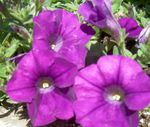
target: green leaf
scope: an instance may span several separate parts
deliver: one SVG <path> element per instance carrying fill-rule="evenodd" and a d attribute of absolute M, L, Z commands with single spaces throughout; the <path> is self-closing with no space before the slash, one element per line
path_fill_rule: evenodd
<path fill-rule="evenodd" d="M 16 51 L 19 46 L 19 44 L 18 40 L 14 39 L 12 42 L 12 43 L 9 48 L 8 47 L 5 51 L 5 57 L 8 58 L 12 56 Z"/>
<path fill-rule="evenodd" d="M 119 9 L 123 0 L 113 0 L 112 3 L 112 9 L 113 13 L 116 13 Z"/>
<path fill-rule="evenodd" d="M 75 4 L 71 2 L 72 3 L 67 3 L 65 4 L 67 8 L 71 10 L 72 11 L 76 11 L 77 10 L 77 6 Z"/>
<path fill-rule="evenodd" d="M 119 55 L 119 50 L 117 46 L 114 46 L 113 49 L 113 54 L 115 55 Z"/>
<path fill-rule="evenodd" d="M 146 42 L 148 43 L 140 44 L 139 48 L 140 46 L 140 48 L 137 53 L 138 59 L 138 60 L 141 64 L 143 67 L 148 67 L 150 64 L 150 53 L 149 55 L 150 47 L 150 42 Z"/>
<path fill-rule="evenodd" d="M 94 36 L 93 36 L 90 41 L 86 44 L 86 48 L 89 50 L 90 50 L 92 45 L 97 43 L 96 37 Z"/>
<path fill-rule="evenodd" d="M 6 78 L 7 77 L 7 73 L 6 75 L 7 71 L 5 66 L 7 65 L 0 64 L 0 78 Z M 1 85 L 1 84 L 0 83 L 0 85 Z"/>
<path fill-rule="evenodd" d="M 127 49 L 125 49 L 125 51 L 124 55 L 131 58 L 133 57 L 133 54 Z"/>

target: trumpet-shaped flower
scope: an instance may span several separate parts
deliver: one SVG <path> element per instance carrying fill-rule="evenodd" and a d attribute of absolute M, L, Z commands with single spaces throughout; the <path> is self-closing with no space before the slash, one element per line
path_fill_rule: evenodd
<path fill-rule="evenodd" d="M 55 56 L 52 51 L 46 51 L 32 50 L 22 58 L 17 67 L 11 78 L 8 82 L 7 85 L 7 89 L 6 91 L 12 100 L 20 102 L 24 102 L 27 103 L 28 113 L 31 120 L 34 126 L 40 126 L 45 125 L 54 121 L 58 118 L 61 119 L 68 119 L 72 117 L 73 116 L 72 101 L 74 99 L 72 87 L 71 87 L 74 81 L 74 77 L 75 77 L 77 71 L 77 67 L 73 64 L 63 59 L 55 57 Z"/>
<path fill-rule="evenodd" d="M 76 96 L 77 94 L 77 99 L 74 104 L 74 108 L 77 120 L 83 127 L 138 127 L 138 111 L 146 107 L 150 102 L 150 79 L 143 71 L 140 65 L 133 60 L 129 58 L 122 56 L 104 56 L 98 60 L 97 64 L 93 64 L 81 70 L 77 76 L 75 80 L 75 87 L 74 85 Z"/>
<path fill-rule="evenodd" d="M 91 27 L 84 24 L 81 24 L 78 19 L 73 13 L 60 9 L 52 11 L 46 10 L 41 12 L 38 16 L 34 17 L 34 23 L 33 42 L 33 48 L 40 49 L 51 49 L 55 52 L 56 52 L 58 56 L 72 62 L 78 66 L 78 68 L 80 68 L 84 66 L 86 54 L 87 54 L 87 49 L 85 48 L 85 44 L 90 40 L 91 36 L 95 33 L 93 29 Z"/>
<path fill-rule="evenodd" d="M 110 0 L 86 0 L 86 2 L 82 4 L 81 5 L 79 8 L 78 12 L 84 17 L 85 21 L 86 21 L 100 28 L 106 30 L 104 29 L 109 30 L 115 39 L 118 39 L 119 37 L 119 32 L 121 28 L 118 22 L 114 17 L 112 13 L 112 9 L 111 7 L 112 1 Z"/>
<path fill-rule="evenodd" d="M 123 28 L 125 29 L 127 34 L 128 34 L 128 38 L 133 38 L 133 39 L 137 38 L 140 33 L 142 29 L 134 19 L 130 18 L 122 18 L 117 21 L 117 19 L 113 16 L 112 9 L 112 0 L 87 0 L 86 2 L 81 5 L 78 12 L 84 17 L 85 21 L 86 21 L 100 28 L 106 30 L 104 29 L 111 31 L 111 33 L 115 39 L 118 39 L 120 36 L 119 31 L 120 33 L 121 28 Z"/>
<path fill-rule="evenodd" d="M 127 17 L 125 18 L 120 18 L 118 21 L 122 29 L 123 27 L 128 35 L 128 38 L 133 38 L 134 39 L 138 38 L 139 35 L 142 30 L 142 28 L 137 24 L 139 23 L 135 22 L 137 21 L 132 18 Z"/>

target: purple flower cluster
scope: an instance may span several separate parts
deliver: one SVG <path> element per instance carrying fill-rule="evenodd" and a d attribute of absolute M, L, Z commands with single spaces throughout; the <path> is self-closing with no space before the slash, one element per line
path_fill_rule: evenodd
<path fill-rule="evenodd" d="M 82 4 L 79 8 L 79 14 L 80 14 L 84 17 L 85 21 L 86 21 L 100 28 L 100 29 L 109 30 L 110 33 L 111 31 L 112 36 L 117 40 L 118 40 L 120 36 L 120 32 L 119 34 L 121 28 L 125 29 L 127 34 L 128 34 L 128 38 L 137 38 L 140 33 L 142 29 L 137 23 L 134 19 L 126 17 L 127 18 L 122 18 L 117 21 L 117 20 L 114 16 L 112 12 L 112 6 L 111 8 L 112 2 L 112 0 L 87 0 L 86 2 Z"/>
<path fill-rule="evenodd" d="M 138 63 L 131 59 L 120 55 L 116 56 L 113 55 L 101 57 L 96 64 L 93 64 L 85 67 L 85 59 L 87 55 L 87 50 L 85 46 L 88 42 L 95 32 L 90 26 L 80 23 L 77 17 L 73 13 L 60 9 L 58 9 L 53 11 L 45 10 L 33 19 L 34 24 L 32 49 L 20 60 L 11 78 L 7 84 L 7 93 L 12 100 L 27 103 L 28 114 L 33 126 L 42 126 L 53 122 L 57 119 L 67 120 L 75 116 L 76 118 L 76 122 L 80 124 L 84 127 L 138 127 L 138 110 L 142 109 L 148 105 L 150 101 L 150 79 L 143 71 Z M 106 29 L 115 34 L 113 36 L 119 38 L 119 32 L 121 28 L 125 28 L 129 38 L 137 38 L 142 28 L 132 19 L 128 18 L 124 18 L 117 21 L 114 17 L 111 10 L 111 0 L 92 0 L 94 1 L 87 0 L 79 9 L 79 13 L 84 16 L 86 21 L 102 29 Z"/>
<path fill-rule="evenodd" d="M 10 97 L 12 99 L 19 102 L 23 102 L 27 103 L 28 113 L 31 120 L 34 126 L 40 126 L 45 125 L 54 121 L 57 119 L 69 119 L 74 116 L 73 108 L 72 103 L 75 98 L 74 90 L 72 88 L 73 82 L 74 84 L 74 79 L 77 73 L 78 68 L 84 67 L 85 58 L 87 53 L 87 50 L 84 45 L 88 42 L 91 37 L 95 32 L 91 27 L 80 23 L 75 15 L 71 13 L 64 10 L 58 9 L 59 10 L 49 11 L 47 10 L 42 12 L 37 16 L 34 19 L 33 47 L 31 51 L 24 56 L 20 61 L 12 77 L 7 84 L 7 93 Z"/>

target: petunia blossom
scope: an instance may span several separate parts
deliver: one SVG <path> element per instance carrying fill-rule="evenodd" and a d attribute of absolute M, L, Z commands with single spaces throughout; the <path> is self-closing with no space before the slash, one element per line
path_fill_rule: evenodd
<path fill-rule="evenodd" d="M 97 64 L 93 64 L 81 70 L 75 79 L 75 83 L 74 87 L 77 99 L 74 103 L 74 108 L 76 116 L 76 121 L 84 127 L 138 127 L 138 111 L 146 107 L 150 102 L 150 79 L 143 71 L 140 65 L 136 62 L 128 57 L 111 55 L 113 56 L 103 56 L 98 60 Z"/>
<path fill-rule="evenodd" d="M 72 102 L 75 98 L 74 97 L 74 93 L 72 87 L 73 81 L 74 83 L 74 78 L 77 72 L 77 66 L 61 58 L 56 57 L 53 52 L 45 50 L 41 51 L 37 50 L 32 50 L 24 56 L 19 63 L 16 69 L 11 78 L 8 82 L 7 85 L 7 89 L 6 91 L 10 98 L 15 101 L 19 102 L 23 102 L 27 103 L 28 113 L 31 120 L 34 126 L 42 126 L 50 123 L 54 121 L 58 118 L 59 119 L 63 119 L 65 120 L 70 118 L 74 115 L 72 107 Z"/>
<path fill-rule="evenodd" d="M 53 11 L 47 10 L 42 11 L 38 16 L 34 17 L 33 21 L 34 23 L 33 42 L 33 48 L 42 50 L 45 49 L 51 49 L 58 54 L 56 55 L 71 62 L 72 62 L 78 66 L 78 68 L 84 67 L 86 54 L 87 54 L 87 50 L 85 46 L 93 35 L 95 34 L 95 31 L 89 26 L 80 23 L 76 15 L 74 14 L 61 9 L 58 9 Z"/>
<path fill-rule="evenodd" d="M 112 6 L 111 8 L 112 2 L 111 0 L 86 0 L 86 2 L 82 4 L 81 5 L 79 8 L 78 12 L 84 17 L 85 21 L 90 23 L 100 28 L 101 29 L 107 30 L 110 31 L 113 36 L 116 40 L 118 40 L 120 35 L 119 32 L 121 28 L 118 22 L 113 15 L 112 10 Z"/>
<path fill-rule="evenodd" d="M 78 12 L 84 17 L 85 21 L 86 21 L 100 28 L 101 29 L 107 30 L 111 31 L 111 35 L 117 40 L 120 38 L 120 34 L 119 33 L 122 27 L 123 28 L 127 31 L 125 32 L 129 35 L 126 37 L 133 39 L 137 38 L 140 33 L 142 29 L 138 24 L 133 18 L 125 17 L 127 18 L 120 18 L 117 22 L 117 20 L 114 16 L 112 12 L 112 0 L 88 0 L 80 6 Z"/>
<path fill-rule="evenodd" d="M 142 30 L 142 26 L 141 28 L 136 21 L 137 20 L 132 19 L 134 18 L 124 17 L 126 18 L 120 18 L 118 21 L 122 29 L 123 27 L 128 35 L 128 39 L 129 38 L 133 39 L 131 38 L 135 39 L 138 38 L 139 35 Z"/>

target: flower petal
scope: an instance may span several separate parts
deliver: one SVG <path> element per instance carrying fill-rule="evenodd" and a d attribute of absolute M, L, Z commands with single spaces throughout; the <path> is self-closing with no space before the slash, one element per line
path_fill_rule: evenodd
<path fill-rule="evenodd" d="M 30 52 L 23 57 L 18 65 L 16 70 L 13 74 L 13 75 L 9 81 L 8 80 L 6 92 L 10 97 L 12 99 L 16 101 L 23 102 L 31 102 L 33 97 L 34 95 L 35 97 L 35 93 L 36 89 L 35 86 L 38 75 L 37 69 L 34 57 L 33 56 L 32 52 Z"/>
<path fill-rule="evenodd" d="M 150 34 L 150 23 L 148 23 L 145 27 L 140 33 L 138 37 L 138 41 L 141 43 L 146 43 L 148 41 Z"/>
<path fill-rule="evenodd" d="M 138 127 L 139 123 L 139 115 L 137 111 L 135 111 L 127 110 L 127 113 L 126 113 L 128 117 L 129 122 L 131 127 Z"/>
<path fill-rule="evenodd" d="M 56 105 L 55 100 L 52 95 L 51 92 L 47 92 L 49 93 L 39 94 L 38 94 L 36 98 L 30 103 L 27 104 L 28 112 L 30 118 L 33 125 L 36 126 L 41 126 L 46 125 L 56 120 L 55 116 L 54 115 L 54 110 Z"/>
<path fill-rule="evenodd" d="M 49 69 L 52 65 L 54 62 L 54 55 L 55 55 L 53 51 L 47 50 L 40 50 L 34 49 L 33 52 L 33 54 L 35 58 L 36 65 L 38 69 L 40 76 L 47 76 L 49 71 Z"/>
<path fill-rule="evenodd" d="M 105 104 L 104 98 L 102 93 L 101 89 L 100 89 L 96 87 L 92 84 L 91 84 L 86 80 L 83 78 L 79 76 L 77 76 L 75 82 L 74 88 L 76 95 L 77 99 L 74 103 L 74 110 L 76 114 L 77 118 L 77 120 L 85 117 L 91 112 L 92 112 L 93 107 L 94 108 L 98 108 L 97 107 L 103 104 Z"/>
<path fill-rule="evenodd" d="M 138 123 L 138 115 L 134 115 L 135 113 L 135 111 L 130 111 L 122 106 L 118 105 L 114 105 L 106 104 L 104 105 L 103 105 L 95 109 L 92 110 L 94 111 L 90 113 L 86 116 L 81 119 L 78 119 L 77 122 L 79 122 L 82 126 L 87 127 L 106 127 L 104 126 L 111 127 L 127 127 L 131 126 L 133 127 L 137 127 Z"/>
<path fill-rule="evenodd" d="M 122 29 L 123 27 L 126 31 L 127 34 L 128 32 L 128 37 L 131 38 L 137 38 L 140 33 L 142 30 L 142 29 L 138 24 L 133 18 L 126 17 L 124 18 L 120 18 L 118 21 Z"/>
<path fill-rule="evenodd" d="M 120 66 L 121 56 L 103 56 L 105 57 L 101 57 L 98 61 L 97 64 L 99 68 L 99 69 L 101 72 L 104 78 L 105 82 L 105 84 L 110 85 L 117 85 L 118 83 L 118 79 L 120 68 Z"/>
<path fill-rule="evenodd" d="M 91 28 L 93 27 L 88 26 L 85 24 L 81 24 L 78 19 L 77 16 L 72 13 L 65 11 L 63 11 L 62 24 L 60 24 L 61 29 L 60 34 L 63 38 L 64 42 L 65 45 L 67 43 L 71 45 L 79 45 L 83 46 L 83 44 L 86 44 L 95 33 L 95 31 Z M 71 20 L 68 20 L 69 19 Z"/>
<path fill-rule="evenodd" d="M 99 87 L 97 88 L 102 88 L 103 85 L 104 87 L 105 83 L 105 77 L 104 79 L 103 75 L 99 69 L 97 65 L 93 64 L 81 70 L 78 75 L 85 80 L 90 83 L 94 86 Z M 77 80 L 76 82 L 78 82 Z"/>
<path fill-rule="evenodd" d="M 63 59 L 59 58 L 55 58 L 55 60 L 53 64 L 49 69 L 48 72 L 49 70 L 49 75 L 51 75 L 52 76 L 54 80 L 54 84 L 58 87 L 60 88 L 67 87 L 72 85 L 74 81 L 74 79 L 77 73 L 77 69 L 76 65 L 73 64 Z"/>
<path fill-rule="evenodd" d="M 142 68 L 141 68 L 140 64 L 139 64 L 135 61 L 130 58 L 126 57 L 122 57 L 120 64 L 120 72 L 118 81 L 124 88 L 129 86 L 129 83 L 132 82 L 139 73 L 143 72 Z M 135 85 L 137 84 L 132 84 Z"/>
<path fill-rule="evenodd" d="M 66 59 L 66 60 L 75 64 L 79 67 L 77 68 L 81 68 L 85 66 L 85 60 L 87 52 L 87 49 L 84 47 L 82 47 L 77 45 L 75 46 L 66 46 L 62 47 L 62 48 L 59 52 L 59 54 L 57 54 L 59 58 L 60 57 Z"/>
<path fill-rule="evenodd" d="M 50 45 L 49 41 L 43 40 L 45 39 L 34 39 L 33 44 L 34 45 L 33 48 L 34 49 L 47 50 L 47 49 L 50 50 L 51 48 L 50 49 Z"/>
<path fill-rule="evenodd" d="M 50 38 L 49 37 L 50 34 L 53 34 L 58 32 L 60 24 L 62 18 L 63 10 L 58 9 L 58 10 L 53 11 L 45 10 L 41 12 L 38 16 L 34 17 L 33 21 L 35 26 L 34 25 L 34 30 L 33 35 L 34 39 L 48 40 L 48 42 Z M 36 44 L 35 45 L 36 47 Z"/>
<path fill-rule="evenodd" d="M 129 32 L 128 37 L 131 38 L 138 38 L 139 35 L 142 30 L 142 28 L 140 27 L 136 27 L 136 28 L 129 31 L 128 34 Z"/>
<path fill-rule="evenodd" d="M 78 11 L 79 13 L 80 14 L 84 17 L 86 21 L 97 26 L 103 27 L 102 23 L 100 22 L 106 23 L 104 22 L 105 20 L 105 15 L 102 13 L 103 12 L 98 10 L 102 8 L 97 9 L 99 8 L 95 7 L 94 6 L 92 1 L 87 1 L 84 3 L 80 5 L 82 6 L 80 6 Z M 99 24 L 96 23 L 99 22 Z"/>
<path fill-rule="evenodd" d="M 127 32 L 131 29 L 135 28 L 139 25 L 137 23 L 133 18 L 126 17 L 124 18 L 120 18 L 118 21 L 121 27 L 126 29 L 127 31 Z"/>
<path fill-rule="evenodd" d="M 144 108 L 150 104 L 150 79 L 146 74 L 142 73 L 141 73 L 137 75 L 135 79 L 131 80 L 133 81 L 129 83 L 126 88 L 127 93 L 126 94 L 125 98 L 125 102 L 128 107 L 129 108 L 133 110 L 140 110 Z"/>
<path fill-rule="evenodd" d="M 53 91 L 53 96 L 55 99 L 55 103 L 57 104 L 54 113 L 55 111 L 55 114 L 56 118 L 60 119 L 67 120 L 73 117 L 74 115 L 72 102 L 64 93 L 64 95 L 59 91 L 57 90 L 56 89 L 54 93 Z"/>

